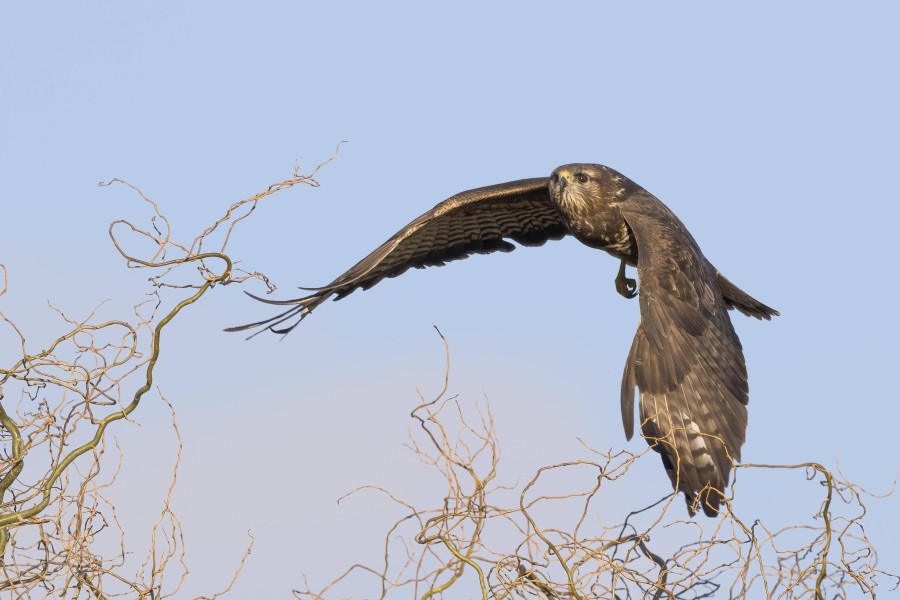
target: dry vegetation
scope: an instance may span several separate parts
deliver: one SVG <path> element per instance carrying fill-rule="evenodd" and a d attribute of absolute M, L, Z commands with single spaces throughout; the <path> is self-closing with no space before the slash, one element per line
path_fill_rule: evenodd
<path fill-rule="evenodd" d="M 123 184 L 134 190 L 152 211 L 148 225 L 140 226 L 124 220 L 113 221 L 108 234 L 129 268 L 150 270 L 151 293 L 126 319 L 97 322 L 93 313 L 82 319 L 74 319 L 57 309 L 64 333 L 44 348 L 34 348 L 18 325 L 1 311 L 4 345 L 15 347 L 13 365 L 0 369 L 0 571 L 0 591 L 18 599 L 48 596 L 99 598 L 113 597 L 164 598 L 177 594 L 187 573 L 180 522 L 168 504 L 176 481 L 181 451 L 172 467 L 171 486 L 158 492 L 164 499 L 145 559 L 134 569 L 125 558 L 138 552 L 128 541 L 104 492 L 114 485 L 124 457 L 105 458 L 111 431 L 130 420 L 154 385 L 154 370 L 161 351 L 161 339 L 182 312 L 214 287 L 257 278 L 270 285 L 263 275 L 235 269 L 225 250 L 235 226 L 250 215 L 262 198 L 297 185 L 317 186 L 314 176 L 324 163 L 305 176 L 296 169 L 293 176 L 252 197 L 233 203 L 222 217 L 186 245 L 171 239 L 171 225 L 156 203 L 126 181 L 116 180 L 100 185 Z M 118 553 L 103 555 L 96 550 L 100 535 L 118 537 Z M 196 283 L 173 283 L 191 265 Z M 214 597 L 229 590 L 240 570 L 239 566 L 233 576 Z M 149 245 L 150 250 L 140 256 L 125 249 Z M 3 281 L 0 297 L 7 292 L 7 269 L 1 265 Z M 203 250 L 215 239 L 219 247 L 213 252 Z"/>
<path fill-rule="evenodd" d="M 415 507 L 381 488 L 364 486 L 351 494 L 386 494 L 404 513 L 386 529 L 383 562 L 377 566 L 351 565 L 328 584 L 318 573 L 293 594 L 299 598 L 363 597 L 482 598 L 771 598 L 875 596 L 876 590 L 896 588 L 898 578 L 878 570 L 877 555 L 863 528 L 868 493 L 820 465 L 740 465 L 733 493 L 739 494 L 742 470 L 777 470 L 796 472 L 791 485 L 815 487 L 821 495 L 808 520 L 777 528 L 737 512 L 730 500 L 720 519 L 686 518 L 682 500 L 669 495 L 649 504 L 642 497 L 626 514 L 618 514 L 603 497 L 624 479 L 637 461 L 658 461 L 651 449 L 638 454 L 596 450 L 585 445 L 585 458 L 539 468 L 531 480 L 515 487 L 500 484 L 500 445 L 488 402 L 468 403 L 448 394 L 446 380 L 443 392 L 413 409 L 409 449 L 441 476 L 442 486 L 433 491 L 433 507 Z M 151 270 L 151 294 L 124 320 L 74 319 L 57 310 L 65 332 L 44 348 L 33 348 L 20 328 L 2 312 L 4 345 L 16 347 L 16 360 L 0 371 L 0 589 L 6 597 L 163 598 L 177 595 L 187 574 L 181 525 L 168 503 L 177 480 L 181 436 L 169 488 L 158 490 L 163 503 L 148 548 L 136 549 L 118 523 L 115 507 L 106 497 L 120 469 L 128 467 L 109 433 L 129 423 L 148 393 L 154 393 L 154 371 L 164 330 L 213 287 L 257 278 L 270 285 L 264 275 L 237 270 L 225 251 L 235 225 L 250 215 L 263 197 L 297 185 L 317 186 L 314 176 L 323 163 L 308 175 L 298 174 L 232 206 L 188 245 L 171 240 L 169 222 L 152 200 L 125 181 L 108 182 L 131 187 L 153 212 L 145 227 L 121 220 L 110 225 L 111 240 L 130 268 Z M 229 591 L 249 554 L 250 548 L 213 597 Z M 101 536 L 118 540 L 117 552 L 103 554 L 97 548 Z M 139 256 L 130 250 L 136 239 L 150 243 L 151 251 Z M 174 274 L 183 277 L 187 266 L 195 283 L 175 283 Z M 144 555 L 135 567 L 125 555 Z M 216 238 L 216 251 L 204 250 Z M 0 297 L 6 292 L 6 268 Z M 178 433 L 173 409 L 172 428 Z"/>
<path fill-rule="evenodd" d="M 790 485 L 819 489 L 819 505 L 810 507 L 810 519 L 774 529 L 761 520 L 736 513 L 731 497 L 719 519 L 687 518 L 683 499 L 670 494 L 644 507 L 638 504 L 622 516 L 603 496 L 626 478 L 636 461 L 659 461 L 651 448 L 639 454 L 598 451 L 585 445 L 586 459 L 545 466 L 523 485 L 505 486 L 498 483 L 501 449 L 488 401 L 470 404 L 448 394 L 446 382 L 441 394 L 413 409 L 409 448 L 425 464 L 441 473 L 445 486 L 433 494 L 437 502 L 430 508 L 415 507 L 381 488 L 364 486 L 351 493 L 384 493 L 406 513 L 387 529 L 383 563 L 377 566 L 353 565 L 315 592 L 308 579 L 294 596 L 308 600 L 351 596 L 368 578 L 365 597 L 454 598 L 458 597 L 563 599 L 612 598 L 823 598 L 875 596 L 877 588 L 896 589 L 898 577 L 878 570 L 876 553 L 862 527 L 866 511 L 864 500 L 874 496 L 819 464 L 779 465 L 741 464 L 733 493 L 740 493 L 741 471 L 754 470 L 795 472 Z M 451 367 L 447 349 L 447 377 Z M 581 489 L 567 489 L 579 481 Z"/>

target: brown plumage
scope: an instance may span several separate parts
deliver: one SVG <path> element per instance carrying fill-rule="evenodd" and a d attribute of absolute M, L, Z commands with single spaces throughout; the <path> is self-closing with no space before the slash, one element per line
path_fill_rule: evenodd
<path fill-rule="evenodd" d="M 717 515 L 734 461 L 739 460 L 747 423 L 748 384 L 742 348 L 726 310 L 732 308 L 752 317 L 768 320 L 779 312 L 755 300 L 725 278 L 709 263 L 684 225 L 662 202 L 633 182 L 606 166 L 574 163 L 557 168 L 549 178 L 522 180 L 466 191 L 449 198 L 416 219 L 327 286 L 303 298 L 284 301 L 258 300 L 292 307 L 272 318 L 228 330 L 233 331 L 261 328 L 286 334 L 328 297 L 339 299 L 359 288 L 368 289 L 386 277 L 394 277 L 413 267 L 437 266 L 477 253 L 508 252 L 516 248 L 509 240 L 531 247 L 571 234 L 589 247 L 601 249 L 622 260 L 615 287 L 625 298 L 637 295 L 637 283 L 625 276 L 625 264 L 636 266 L 640 285 L 640 323 L 626 362 L 621 391 L 621 409 L 626 435 L 630 440 L 634 427 L 634 388 L 639 388 L 641 433 L 661 456 L 674 490 L 684 492 L 691 515 L 699 505 L 709 517 Z"/>

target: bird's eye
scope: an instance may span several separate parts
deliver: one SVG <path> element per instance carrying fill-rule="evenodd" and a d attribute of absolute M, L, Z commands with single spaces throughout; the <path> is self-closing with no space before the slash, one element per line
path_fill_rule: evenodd
<path fill-rule="evenodd" d="M 580 183 L 586 183 L 589 179 L 587 175 L 583 173 L 576 173 L 575 176 L 576 181 Z"/>
<path fill-rule="evenodd" d="M 552 172 L 551 179 L 550 177 L 552 183 L 557 183 L 559 178 L 558 174 L 554 172 L 553 174 Z"/>

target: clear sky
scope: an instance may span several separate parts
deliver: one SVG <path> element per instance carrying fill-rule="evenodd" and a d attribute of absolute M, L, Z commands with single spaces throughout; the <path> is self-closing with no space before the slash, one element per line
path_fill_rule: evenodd
<path fill-rule="evenodd" d="M 295 286 L 323 285 L 424 210 L 459 190 L 520 178 L 545 176 L 557 165 L 574 161 L 608 163 L 650 190 L 680 215 L 712 262 L 733 281 L 783 314 L 770 324 L 732 315 L 747 356 L 751 386 L 750 425 L 743 459 L 754 462 L 820 461 L 875 491 L 887 491 L 897 471 L 898 364 L 897 258 L 900 13 L 895 3 L 767 2 L 742 7 L 712 3 L 420 3 L 278 2 L 274 3 L 161 2 L 7 5 L 0 19 L 0 260 L 9 267 L 11 290 L 0 302 L 38 346 L 63 331 L 47 300 L 78 316 L 108 298 L 102 316 L 113 319 L 142 298 L 147 274 L 126 271 L 105 234 L 113 218 L 147 216 L 126 188 L 97 188 L 98 181 L 125 177 L 158 202 L 181 239 L 189 240 L 230 204 L 290 175 L 295 159 L 304 170 L 327 158 L 341 139 L 350 141 L 320 174 L 320 189 L 297 188 L 266 201 L 233 241 L 232 256 L 275 280 L 281 298 L 296 296 Z M 334 502 L 354 486 L 370 482 L 425 500 L 418 467 L 402 446 L 417 388 L 432 395 L 442 384 L 443 350 L 431 324 L 445 332 L 453 352 L 451 391 L 471 400 L 490 396 L 505 449 L 506 481 L 530 478 L 535 467 L 579 454 L 581 437 L 598 447 L 642 449 L 642 440 L 624 441 L 617 404 L 621 373 L 638 317 L 638 305 L 614 293 L 615 260 L 571 240 L 411 273 L 321 309 L 281 343 L 272 335 L 247 341 L 221 329 L 271 314 L 232 287 L 217 289 L 170 329 L 157 383 L 178 411 L 186 452 L 174 505 L 184 521 L 192 574 L 185 591 L 210 594 L 223 583 L 223 566 L 237 563 L 251 529 L 258 544 L 236 589 L 238 597 L 286 591 L 301 584 L 301 570 L 324 582 L 346 565 L 380 557 L 381 533 L 394 513 L 383 503 Z M 116 431 L 129 455 L 117 494 L 151 513 L 174 452 L 165 410 L 158 401 L 142 407 L 138 425 Z M 886 570 L 900 570 L 900 541 L 894 534 L 900 499 L 873 503 L 869 529 Z M 743 488 L 747 503 L 777 504 L 785 479 Z M 664 494 L 668 482 L 655 460 L 646 470 L 648 498 Z M 135 527 L 135 546 L 147 543 Z"/>

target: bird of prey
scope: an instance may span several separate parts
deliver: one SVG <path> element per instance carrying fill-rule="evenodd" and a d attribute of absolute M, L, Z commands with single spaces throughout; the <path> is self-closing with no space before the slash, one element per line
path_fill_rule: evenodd
<path fill-rule="evenodd" d="M 284 334 L 329 297 L 339 299 L 359 288 L 368 289 L 386 277 L 395 277 L 414 267 L 437 266 L 475 254 L 513 251 L 513 242 L 532 247 L 571 235 L 589 247 L 603 250 L 621 261 L 614 287 L 626 299 L 639 295 L 640 321 L 626 362 L 621 388 L 621 413 L 627 439 L 633 436 L 635 386 L 639 391 L 640 430 L 645 440 L 659 453 L 675 492 L 684 492 L 691 516 L 699 507 L 709 516 L 717 516 L 734 462 L 739 460 L 747 424 L 748 382 L 743 350 L 726 310 L 734 308 L 748 316 L 768 320 L 779 313 L 748 295 L 728 280 L 706 259 L 693 237 L 670 209 L 643 188 L 609 167 L 593 164 L 568 164 L 555 169 L 549 178 L 526 179 L 465 191 L 442 202 L 407 225 L 330 284 L 302 298 L 282 301 L 258 300 L 291 308 L 269 319 L 230 329 L 236 331 L 258 328 Z M 626 276 L 626 265 L 636 266 L 638 282 Z"/>

